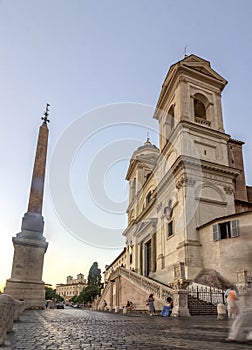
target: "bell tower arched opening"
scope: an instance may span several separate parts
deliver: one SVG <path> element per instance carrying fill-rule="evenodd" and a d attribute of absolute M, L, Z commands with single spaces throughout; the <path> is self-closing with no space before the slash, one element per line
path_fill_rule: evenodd
<path fill-rule="evenodd" d="M 209 127 L 211 125 L 211 121 L 209 119 L 209 101 L 203 94 L 197 93 L 193 96 L 193 107 L 194 119 L 197 123 L 204 124 L 208 125 Z"/>

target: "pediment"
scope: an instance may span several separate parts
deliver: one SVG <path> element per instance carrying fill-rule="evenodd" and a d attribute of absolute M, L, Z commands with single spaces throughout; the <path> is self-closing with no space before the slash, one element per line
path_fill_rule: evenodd
<path fill-rule="evenodd" d="M 139 155 L 134 158 L 131 159 L 126 176 L 126 180 L 129 180 L 131 176 L 132 172 L 133 174 L 135 170 L 137 170 L 139 164 L 141 164 L 141 167 L 151 170 L 153 169 L 156 163 L 158 156 L 157 154 L 157 156 L 152 154 L 148 155 L 146 153 L 143 157 L 143 155 Z"/>
<path fill-rule="evenodd" d="M 156 155 L 150 154 L 151 155 L 144 154 L 146 155 L 140 155 L 136 157 L 136 160 L 140 162 L 141 164 L 146 165 L 144 164 L 149 165 L 155 165 L 156 161 L 158 157 L 158 155 L 154 154 Z"/>
<path fill-rule="evenodd" d="M 145 233 L 150 233 L 150 228 L 151 230 L 151 231 L 156 227 L 157 223 L 157 219 L 155 218 L 151 218 L 137 224 L 137 225 L 134 236 L 139 236 Z"/>
<path fill-rule="evenodd" d="M 226 84 L 226 80 L 210 67 L 210 62 L 203 59 L 195 55 L 191 55 L 182 60 L 181 62 L 183 66 L 193 70 L 202 74 L 204 74 L 214 79 L 216 79 L 220 81 L 224 84 Z"/>

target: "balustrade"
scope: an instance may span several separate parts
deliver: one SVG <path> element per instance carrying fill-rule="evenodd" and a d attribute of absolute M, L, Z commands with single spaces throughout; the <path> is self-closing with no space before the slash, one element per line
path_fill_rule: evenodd
<path fill-rule="evenodd" d="M 165 286 L 144 276 L 138 274 L 132 271 L 127 270 L 124 268 L 120 267 L 119 269 L 118 267 L 118 274 L 124 277 L 129 280 L 133 283 L 137 285 L 141 288 L 150 293 L 154 294 L 162 303 L 166 302 L 167 297 L 172 295 L 172 288 L 168 287 Z"/>

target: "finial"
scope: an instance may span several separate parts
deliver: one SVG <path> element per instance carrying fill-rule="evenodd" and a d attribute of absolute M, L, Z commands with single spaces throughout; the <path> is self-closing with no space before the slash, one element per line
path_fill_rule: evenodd
<path fill-rule="evenodd" d="M 40 118 L 43 120 L 43 124 L 46 125 L 47 125 L 48 122 L 49 124 L 50 120 L 48 118 L 49 112 L 49 108 L 50 104 L 47 103 L 46 105 L 46 109 L 44 113 L 44 117 Z"/>
<path fill-rule="evenodd" d="M 146 145 L 151 145 L 150 139 L 149 136 L 149 132 L 147 132 L 147 139 L 145 143 L 143 144 Z"/>
<path fill-rule="evenodd" d="M 186 54 L 187 48 L 187 44 L 184 49 L 184 58 L 187 57 L 187 52 Z"/>

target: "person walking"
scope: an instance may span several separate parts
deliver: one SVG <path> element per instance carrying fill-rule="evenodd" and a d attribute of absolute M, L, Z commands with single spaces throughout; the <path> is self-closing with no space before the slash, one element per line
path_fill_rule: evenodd
<path fill-rule="evenodd" d="M 154 304 L 155 298 L 154 300 L 153 294 L 150 294 L 147 300 L 147 304 L 149 309 L 149 315 L 151 316 L 155 314 L 155 308 Z"/>
<path fill-rule="evenodd" d="M 228 293 L 228 305 L 230 318 L 231 318 L 235 319 L 238 314 L 238 309 L 236 301 L 238 300 L 238 297 L 236 292 L 234 288 L 235 287 L 231 287 L 229 292 Z"/>
<path fill-rule="evenodd" d="M 231 289 L 232 288 L 228 288 L 225 292 L 224 296 L 225 296 L 226 301 L 226 305 L 227 309 L 228 318 L 230 318 L 230 313 L 229 304 L 229 300 L 228 295 Z"/>

